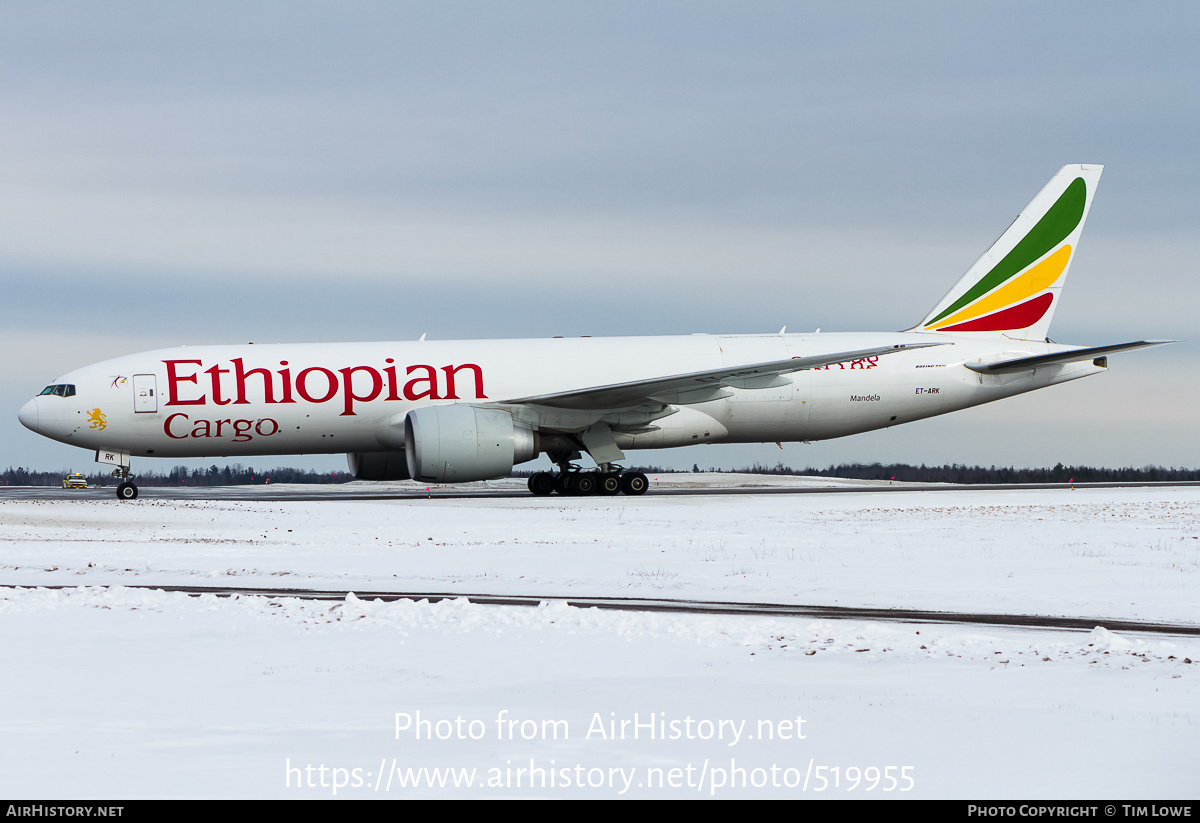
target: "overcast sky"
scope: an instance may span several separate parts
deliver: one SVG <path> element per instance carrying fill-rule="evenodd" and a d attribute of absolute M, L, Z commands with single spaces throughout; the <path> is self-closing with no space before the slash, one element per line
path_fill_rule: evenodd
<path fill-rule="evenodd" d="M 1063 463 L 1200 466 L 1195 422 L 1200 390 L 1194 363 L 1198 297 L 1200 13 L 1189 3 L 399 3 L 9 2 L 0 7 L 0 271 L 5 380 L 0 391 L 0 465 L 91 470 L 90 455 L 27 432 L 15 419 L 18 406 L 61 373 L 108 357 L 183 343 L 469 338 L 718 332 L 895 330 L 916 323 L 1062 164 L 1084 162 L 1107 166 L 1050 336 L 1061 342 L 1096 345 L 1148 338 L 1177 338 L 1175 346 L 1111 357 L 1109 374 L 896 429 L 806 446 L 708 447 L 636 455 L 644 463 L 714 466 L 890 461 L 1036 466 Z M 341 457 L 290 463 L 341 469 Z M 179 461 L 141 461 L 138 468 L 166 470 Z"/>

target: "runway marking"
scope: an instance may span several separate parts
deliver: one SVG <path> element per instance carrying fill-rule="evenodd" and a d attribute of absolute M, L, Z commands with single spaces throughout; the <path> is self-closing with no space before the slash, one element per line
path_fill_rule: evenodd
<path fill-rule="evenodd" d="M 277 492 L 265 486 L 140 487 L 140 497 L 145 500 L 232 501 L 256 502 L 409 500 L 424 499 L 444 500 L 465 499 L 520 499 L 552 501 L 602 499 L 608 503 L 639 498 L 590 496 L 586 497 L 558 496 L 537 498 L 524 489 L 460 490 L 447 487 L 406 491 L 387 490 L 371 491 L 358 490 L 341 492 L 338 484 L 318 488 Z M 920 484 L 795 487 L 763 486 L 711 488 L 672 488 L 652 485 L 645 496 L 816 494 L 1049 490 L 1061 491 L 1115 488 L 1147 488 L 1200 486 L 1200 481 L 1116 481 L 1089 483 L 995 484 L 947 484 L 925 485 Z M 115 500 L 113 487 L 95 487 L 85 490 L 66 490 L 51 486 L 28 486 L 24 487 L 0 487 L 0 500 Z"/>

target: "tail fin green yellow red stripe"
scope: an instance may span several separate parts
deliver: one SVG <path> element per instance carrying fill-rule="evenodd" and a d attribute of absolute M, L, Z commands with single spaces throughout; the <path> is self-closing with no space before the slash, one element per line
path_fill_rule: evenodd
<path fill-rule="evenodd" d="M 1024 210 L 995 244 L 982 256 L 914 330 L 1002 334 L 1009 337 L 1032 340 L 1045 338 L 1057 299 L 1065 278 L 1103 167 L 1096 165 L 1066 165 Z"/>

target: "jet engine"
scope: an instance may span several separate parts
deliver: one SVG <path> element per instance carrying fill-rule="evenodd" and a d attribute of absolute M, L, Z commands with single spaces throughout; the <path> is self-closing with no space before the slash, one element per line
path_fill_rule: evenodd
<path fill-rule="evenodd" d="M 347 455 L 350 472 L 355 479 L 377 481 L 404 480 L 411 479 L 404 450 L 383 452 L 351 453 Z"/>
<path fill-rule="evenodd" d="M 479 408 L 466 403 L 418 408 L 408 413 L 405 419 L 405 451 L 408 473 L 415 480 L 427 482 L 464 482 L 509 476 L 514 465 L 534 459 L 539 452 L 537 435 L 530 428 L 516 423 L 510 413 L 501 409 Z"/>

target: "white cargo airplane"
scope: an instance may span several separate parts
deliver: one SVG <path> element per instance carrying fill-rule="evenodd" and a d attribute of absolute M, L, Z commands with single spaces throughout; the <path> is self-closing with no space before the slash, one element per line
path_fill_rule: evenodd
<path fill-rule="evenodd" d="M 545 452 L 560 472 L 537 472 L 528 483 L 533 494 L 643 494 L 648 484 L 644 474 L 619 468 L 625 451 L 714 443 L 817 441 L 906 423 L 1105 371 L 1109 353 L 1169 342 L 1142 341 L 1088 348 L 1053 344 L 1046 336 L 1103 167 L 1073 164 L 1060 170 L 1001 236 L 919 323 L 903 332 L 666 336 L 660 337 L 315 344 L 211 345 L 160 350 L 114 359 L 64 374 L 21 408 L 18 419 L 29 429 L 61 442 L 96 451 L 97 462 L 115 464 L 119 499 L 137 498 L 129 467 L 132 455 L 160 458 L 345 453 L 357 479 L 453 483 L 508 476 L 514 467 Z M 582 471 L 574 463 L 586 451 L 598 468 Z"/>

